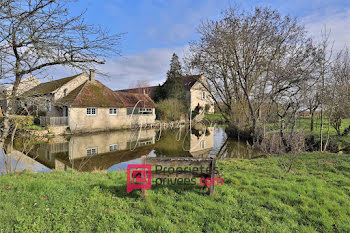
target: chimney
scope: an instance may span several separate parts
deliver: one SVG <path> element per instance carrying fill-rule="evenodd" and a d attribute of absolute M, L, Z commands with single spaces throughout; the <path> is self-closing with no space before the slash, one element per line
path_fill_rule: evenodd
<path fill-rule="evenodd" d="M 95 81 L 95 70 L 94 69 L 90 69 L 89 80 L 90 81 Z"/>

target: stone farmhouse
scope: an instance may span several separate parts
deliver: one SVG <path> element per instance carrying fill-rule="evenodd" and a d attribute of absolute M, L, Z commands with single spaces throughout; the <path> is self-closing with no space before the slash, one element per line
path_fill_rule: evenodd
<path fill-rule="evenodd" d="M 60 125 L 68 127 L 73 132 L 87 132 L 116 129 L 131 127 L 130 124 L 149 124 L 155 122 L 155 106 L 153 101 L 148 95 L 140 94 L 114 92 L 97 80 L 95 80 L 95 74 L 94 70 L 90 70 L 90 74 L 84 73 L 69 77 L 39 84 L 22 95 L 20 100 L 25 102 L 24 105 L 40 114 L 40 125 Z"/>
<path fill-rule="evenodd" d="M 17 95 L 21 95 L 26 91 L 33 88 L 41 83 L 38 79 L 31 75 L 30 76 L 23 79 L 20 84 L 17 91 Z M 0 90 L 0 112 L 5 111 L 6 111 L 7 107 L 8 107 L 9 99 L 12 93 L 13 85 L 10 86 L 6 87 L 5 87 Z"/>
<path fill-rule="evenodd" d="M 201 75 L 195 75 L 187 76 L 183 77 L 183 84 L 184 88 L 187 92 L 187 99 L 192 111 L 198 106 L 203 109 L 207 109 L 207 113 L 214 113 L 214 101 L 212 100 L 210 92 L 204 87 L 208 85 L 206 78 L 203 74 Z M 119 92 L 130 93 L 148 94 L 153 100 L 154 96 L 155 90 L 158 86 L 150 86 L 148 87 L 143 87 L 127 89 L 119 90 Z"/>

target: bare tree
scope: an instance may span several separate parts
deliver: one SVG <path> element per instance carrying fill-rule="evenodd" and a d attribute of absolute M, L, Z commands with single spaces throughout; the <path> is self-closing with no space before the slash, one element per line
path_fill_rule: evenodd
<path fill-rule="evenodd" d="M 331 77 L 330 72 L 331 65 L 333 60 L 332 61 L 333 48 L 329 41 L 330 33 L 325 27 L 321 33 L 322 36 L 321 41 L 318 46 L 318 60 L 317 69 L 321 80 L 320 85 L 320 134 L 319 132 L 320 140 L 320 151 L 324 151 L 323 139 L 324 119 L 324 115 L 326 96 L 326 85 L 328 81 L 330 81 Z"/>
<path fill-rule="evenodd" d="M 87 24 L 84 19 L 84 12 L 76 16 L 72 16 L 68 9 L 73 1 L 67 0 L 58 1 L 54 0 L 2 0 L 0 10 L 0 56 L 2 60 L 2 74 L 1 79 L 5 82 L 13 84 L 13 88 L 11 94 L 8 108 L 4 113 L 3 129 L 0 142 L 0 146 L 2 146 L 10 128 L 9 115 L 14 113 L 14 106 L 17 95 L 17 89 L 24 75 L 38 73 L 52 66 L 66 66 L 79 69 L 83 69 L 94 68 L 96 65 L 105 63 L 105 58 L 112 55 L 119 55 L 120 51 L 118 50 L 121 34 L 111 34 L 107 31 L 99 27 Z"/>
<path fill-rule="evenodd" d="M 240 105 L 251 124 L 252 135 L 256 137 L 262 109 L 277 96 L 284 92 L 291 90 L 308 76 L 304 73 L 308 73 L 313 63 L 313 56 L 314 50 L 311 39 L 307 38 L 304 28 L 294 19 L 289 16 L 282 17 L 278 12 L 267 8 L 257 8 L 252 12 L 239 11 L 231 8 L 223 12 L 223 18 L 217 21 L 212 20 L 204 21 L 198 29 L 200 40 L 190 43 L 190 53 L 187 62 L 192 69 L 205 73 L 209 82 L 208 89 L 213 88 L 212 97 L 219 107 L 225 118 L 232 123 L 235 114 L 233 106 Z M 220 103 L 224 104 L 224 108 L 220 107 Z"/>
<path fill-rule="evenodd" d="M 342 120 L 345 118 L 350 117 L 350 53 L 348 48 L 344 48 L 344 49 L 337 53 L 336 57 L 332 66 L 332 79 L 328 86 L 329 86 L 328 90 L 328 111 L 333 113 L 332 115 L 332 119 L 329 119 L 332 126 L 337 132 L 339 136 L 342 134 L 340 128 L 342 124 Z"/>

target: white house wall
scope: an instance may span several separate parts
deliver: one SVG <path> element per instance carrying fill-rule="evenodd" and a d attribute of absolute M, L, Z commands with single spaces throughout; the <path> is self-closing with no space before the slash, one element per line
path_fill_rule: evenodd
<path fill-rule="evenodd" d="M 208 104 L 210 107 L 208 111 L 210 113 L 214 113 L 214 106 L 213 101 L 209 92 L 203 86 L 200 82 L 196 82 L 192 87 L 190 90 L 190 100 L 191 110 L 194 110 L 198 104 L 202 107 L 205 108 L 206 105 Z M 202 99 L 202 92 L 205 92 L 206 98 L 204 99 Z"/>
<path fill-rule="evenodd" d="M 118 108 L 118 115 L 109 115 L 109 108 L 97 108 L 97 115 L 86 115 L 86 108 L 69 108 L 68 114 L 69 118 L 69 126 L 72 131 L 96 131 L 118 129 L 125 128 L 129 128 L 131 122 L 132 125 L 139 124 L 147 124 L 154 123 L 156 118 L 155 114 L 155 110 L 153 108 L 153 114 L 144 114 L 132 115 L 127 115 L 127 108 Z"/>

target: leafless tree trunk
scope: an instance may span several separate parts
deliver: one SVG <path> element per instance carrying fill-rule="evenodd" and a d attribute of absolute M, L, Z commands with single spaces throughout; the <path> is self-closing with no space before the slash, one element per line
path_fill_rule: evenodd
<path fill-rule="evenodd" d="M 319 74 L 321 78 L 321 85 L 320 100 L 321 98 L 320 107 L 320 134 L 319 132 L 320 138 L 320 151 L 323 151 L 324 146 L 323 143 L 323 139 L 324 117 L 324 107 L 325 107 L 324 103 L 326 100 L 325 92 L 327 79 L 329 78 L 329 71 L 332 61 L 332 55 L 333 49 L 330 45 L 329 39 L 330 33 L 325 27 L 323 31 L 322 32 L 322 38 L 321 42 L 319 46 L 318 56 L 318 66 Z"/>

